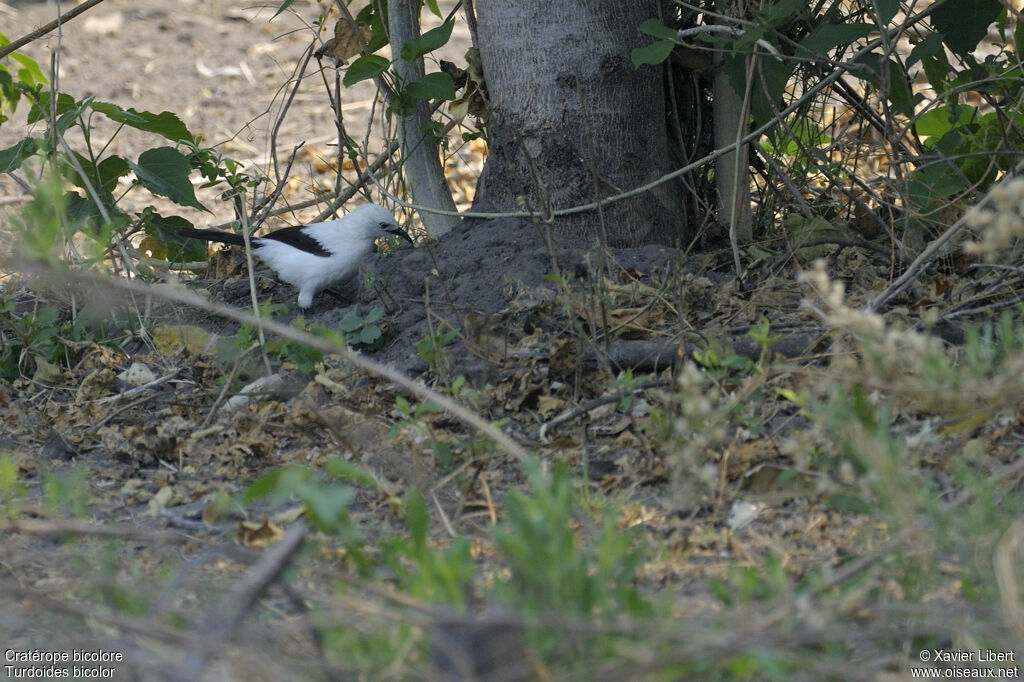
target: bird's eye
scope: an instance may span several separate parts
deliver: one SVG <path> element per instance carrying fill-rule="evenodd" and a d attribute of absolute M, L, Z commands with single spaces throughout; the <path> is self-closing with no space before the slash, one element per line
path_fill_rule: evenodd
<path fill-rule="evenodd" d="M 385 230 L 389 228 L 389 224 L 385 222 L 381 222 L 379 225 L 382 229 L 386 229 Z"/>

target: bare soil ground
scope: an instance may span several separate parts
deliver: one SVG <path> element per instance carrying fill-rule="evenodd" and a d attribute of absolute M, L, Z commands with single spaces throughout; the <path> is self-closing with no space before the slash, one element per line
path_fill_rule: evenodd
<path fill-rule="evenodd" d="M 426 415 L 420 426 L 393 433 L 401 390 L 330 358 L 313 380 L 286 361 L 284 386 L 236 411 L 220 409 L 225 376 L 238 369 L 235 384 L 258 375 L 261 368 L 192 347 L 136 343 L 117 349 L 90 347 L 56 385 L 44 387 L 28 380 L 0 388 L 0 449 L 11 452 L 27 485 L 22 523 L 4 526 L 0 626 L 5 648 L 50 650 L 97 649 L 124 653 L 115 679 L 169 679 L 198 664 L 204 679 L 323 679 L 327 671 L 344 679 L 354 668 L 324 651 L 321 635 L 304 620 L 310 610 L 338 619 L 400 620 L 425 605 L 395 602 L 394 612 L 376 613 L 365 603 L 353 561 L 329 539 L 297 567 L 292 587 L 274 587 L 250 605 L 231 591 L 264 554 L 258 549 L 296 516 L 292 502 L 260 503 L 243 511 L 231 501 L 262 472 L 292 463 L 321 467 L 331 456 L 361 462 L 379 479 L 359 488 L 350 517 L 368 546 L 401 530 L 395 512 L 406 489 L 419 489 L 432 503 L 432 537 L 443 544 L 449 526 L 483 541 L 508 489 L 522 485 L 522 471 L 511 457 L 494 455 L 461 468 L 441 463 L 428 442 L 447 441 L 457 452 L 470 438 L 465 427 L 446 415 Z M 528 448 L 587 471 L 590 491 L 627 509 L 624 525 L 640 524 L 663 549 L 661 562 L 643 567 L 643 590 L 664 595 L 680 617 L 700 617 L 717 609 L 708 585 L 738 563 L 752 566 L 781 555 L 787 574 L 804 575 L 885 539 L 885 529 L 780 489 L 773 477 L 790 462 L 774 440 L 800 420 L 794 405 L 766 405 L 764 435 L 734 444 L 730 460 L 713 463 L 722 485 L 715 495 L 673 478 L 663 452 L 654 451 L 646 434 L 652 403 L 625 410 L 616 400 L 595 405 L 556 425 L 558 414 L 609 394 L 616 372 L 635 367 L 655 375 L 673 362 L 681 341 L 720 343 L 756 359 L 760 349 L 743 335 L 766 312 L 795 356 L 814 352 L 814 332 L 797 313 L 799 293 L 789 278 L 768 280 L 757 292 L 741 292 L 721 273 L 731 261 L 726 252 L 694 258 L 660 247 L 611 251 L 602 264 L 590 244 L 545 245 L 541 227 L 519 221 L 464 225 L 435 244 L 382 256 L 369 267 L 381 284 L 344 306 L 322 295 L 306 320 L 329 325 L 383 306 L 385 342 L 372 356 L 442 389 L 461 373 L 478 394 L 465 400 L 489 420 L 508 419 L 505 429 Z M 312 34 L 289 12 L 268 23 L 274 9 L 234 0 L 109 0 L 65 28 L 60 43 L 60 88 L 142 110 L 173 112 L 230 156 L 267 167 L 270 136 L 286 86 Z M 315 187 L 332 185 L 336 127 L 319 78 L 307 77 L 277 135 L 280 158 L 304 140 L 285 201 L 304 201 Z M 137 361 L 169 380 L 136 397 L 109 400 L 120 390 L 112 380 L 95 401 L 76 396 L 90 374 L 122 371 Z M 156 330 L 191 324 L 228 337 L 238 327 L 182 306 L 136 304 L 135 312 Z M 8 1 L 0 10 L 3 32 L 12 39 L 55 17 L 53 4 Z M 371 85 L 344 91 L 344 112 L 354 126 L 380 125 Z M 240 602 L 258 615 L 242 618 L 230 641 L 218 634 L 212 651 L 201 640 Z M 215 299 L 245 306 L 247 283 L 201 282 Z M 836 259 L 865 280 L 888 265 L 855 254 Z M 460 331 L 430 363 L 416 344 L 452 328 Z M 201 193 L 214 215 L 187 214 L 200 225 L 230 221 L 231 207 Z M 151 142 L 128 132 L 117 135 L 114 149 L 128 157 Z M 53 35 L 22 50 L 45 65 L 59 42 Z M 413 676 L 425 662 L 394 660 L 393 677 Z M 25 134 L 15 123 L 0 127 L 0 149 Z M 753 522 L 735 521 L 747 495 L 757 498 Z M 293 306 L 294 290 L 270 287 L 272 299 Z M 543 277 L 555 270 L 572 277 L 572 287 L 559 287 Z M 0 196 L 15 202 L 24 189 L 3 180 Z M 284 216 L 292 224 L 313 218 L 320 206 Z M 469 41 L 458 29 L 450 53 L 457 59 Z M 620 332 L 610 341 L 596 331 L 610 323 Z M 60 498 L 83 486 L 89 500 Z M 300 15 L 311 16 L 312 3 L 295 3 Z M 34 295 L 19 294 L 19 306 L 35 305 Z M 71 508 L 91 523 L 64 519 Z"/>

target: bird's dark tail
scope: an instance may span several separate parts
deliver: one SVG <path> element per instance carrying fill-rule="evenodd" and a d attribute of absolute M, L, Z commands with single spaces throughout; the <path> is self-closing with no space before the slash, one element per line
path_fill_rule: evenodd
<path fill-rule="evenodd" d="M 177 233 L 184 237 L 200 239 L 206 241 L 211 241 L 234 245 L 244 245 L 244 238 L 240 235 L 219 230 L 194 229 L 190 228 L 178 228 Z"/>

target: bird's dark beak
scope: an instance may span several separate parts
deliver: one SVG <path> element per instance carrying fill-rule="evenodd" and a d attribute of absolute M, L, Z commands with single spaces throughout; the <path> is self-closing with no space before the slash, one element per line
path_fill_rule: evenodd
<path fill-rule="evenodd" d="M 387 228 L 386 231 L 395 236 L 403 238 L 411 244 L 413 244 L 412 238 L 402 229 L 398 227 L 391 228 Z"/>

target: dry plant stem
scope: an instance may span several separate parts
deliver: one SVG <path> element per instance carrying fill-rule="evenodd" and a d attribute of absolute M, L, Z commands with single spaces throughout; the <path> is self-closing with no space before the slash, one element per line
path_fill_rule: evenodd
<path fill-rule="evenodd" d="M 983 314 L 990 315 L 1005 309 L 1015 307 L 1024 300 L 1019 297 L 1014 297 L 1000 302 L 990 303 L 970 308 L 959 308 L 946 313 L 941 314 L 938 319 L 943 322 L 949 322 L 961 317 L 970 317 Z M 980 296 L 977 300 L 983 300 Z"/>
<path fill-rule="evenodd" d="M 203 431 L 209 427 L 224 401 L 244 358 L 259 344 L 253 344 L 240 353 L 236 357 L 231 371 L 225 381 L 224 385 L 200 426 L 196 431 Z M 196 436 L 194 431 L 193 436 Z"/>
<path fill-rule="evenodd" d="M 456 305 L 454 297 L 448 285 L 447 277 L 443 273 L 439 263 L 436 257 L 436 253 L 432 244 L 428 243 L 424 245 L 430 257 L 439 281 L 440 282 L 447 301 L 453 307 Z M 425 282 L 425 287 L 429 286 Z"/>
<path fill-rule="evenodd" d="M 789 192 L 799 211 L 805 219 L 810 220 L 815 216 L 807 204 L 791 175 L 782 168 L 772 155 L 768 154 L 761 146 L 756 144 L 749 147 L 752 151 L 762 159 L 780 179 L 783 184 Z"/>
<path fill-rule="evenodd" d="M 823 245 L 834 245 L 843 248 L 862 248 L 872 251 L 884 257 L 890 256 L 890 251 L 881 245 L 866 239 L 854 235 L 854 238 L 846 239 L 824 237 L 788 244 L 786 250 L 769 263 L 766 270 L 773 275 L 777 275 L 783 266 L 791 260 L 800 249 Z"/>
<path fill-rule="evenodd" d="M 903 292 L 924 270 L 940 253 L 945 245 L 959 232 L 966 226 L 968 214 L 966 213 L 941 235 L 931 242 L 909 266 L 901 276 L 887 286 L 876 298 L 869 302 L 866 308 L 869 312 L 874 312 L 883 308 L 896 296 Z M 989 203 L 992 195 L 986 195 L 976 206 L 981 208 Z"/>
<path fill-rule="evenodd" d="M 155 638 L 164 643 L 185 643 L 187 635 L 178 629 L 155 621 L 132 618 L 102 607 L 96 604 L 60 599 L 33 588 L 24 587 L 14 579 L 0 582 L 0 593 L 14 602 L 22 602 L 35 605 L 40 609 L 69 615 L 73 619 L 91 623 L 93 627 L 101 623 L 107 626 L 116 628 L 122 633 L 135 633 L 148 638 Z M 179 544 L 191 540 L 182 534 L 173 534 L 180 537 Z M 149 533 L 150 538 L 156 534 Z"/>
<path fill-rule="evenodd" d="M 464 0 L 460 3 L 464 10 L 464 14 L 470 34 L 472 47 L 478 47 L 477 28 L 477 21 L 475 11 L 474 0 Z"/>
<path fill-rule="evenodd" d="M 456 538 L 458 535 L 442 505 L 438 499 L 436 494 L 436 490 L 432 490 L 430 494 L 433 503 L 441 519 L 446 531 L 451 538 Z"/>
<path fill-rule="evenodd" d="M 269 197 L 258 206 L 254 206 L 254 216 L 250 224 L 255 227 L 252 228 L 257 230 L 272 212 L 274 205 L 277 201 L 286 186 L 284 182 L 277 184 Z M 297 156 L 298 151 L 305 145 L 305 140 L 293 147 L 283 176 L 286 180 L 289 177 L 291 169 Z M 256 211 L 260 211 L 257 216 Z"/>
<path fill-rule="evenodd" d="M 537 438 L 543 442 L 548 440 L 548 430 L 570 421 L 588 412 L 606 404 L 617 402 L 629 395 L 638 393 L 651 388 L 659 388 L 668 386 L 673 383 L 673 379 L 657 379 L 644 382 L 636 386 L 620 390 L 610 395 L 599 397 L 586 402 L 542 424 L 537 433 Z"/>
<path fill-rule="evenodd" d="M 598 264 L 597 269 L 599 275 L 596 279 L 595 287 L 590 292 L 592 304 L 596 304 L 601 318 L 601 330 L 591 328 L 590 340 L 596 347 L 603 339 L 603 353 L 595 353 L 607 376 L 614 376 L 609 358 L 610 352 L 609 330 L 610 326 L 607 314 L 606 297 L 603 295 L 597 296 L 599 288 L 604 295 L 604 278 L 608 252 L 608 235 L 604 207 L 599 204 L 597 210 L 599 247 L 597 251 Z M 595 200 L 600 201 L 600 190 L 598 170 L 595 165 L 596 149 L 588 118 L 584 115 L 583 119 L 585 135 L 588 147 L 588 154 L 585 161 L 589 171 Z M 577 96 L 582 106 L 583 99 L 580 78 L 575 75 Z M 585 112 L 586 108 L 581 106 L 581 110 Z"/>
<path fill-rule="evenodd" d="M 167 382 L 180 375 L 181 369 L 177 369 L 164 376 L 158 378 L 143 385 L 137 386 L 129 390 L 119 394 L 102 398 L 94 401 L 94 404 L 103 404 L 122 400 L 133 397 Z"/>
<path fill-rule="evenodd" d="M 209 301 L 181 287 L 152 285 L 136 280 L 119 279 L 104 277 L 88 272 L 70 272 L 61 275 L 92 285 L 105 285 L 132 293 L 150 295 L 184 304 L 234 320 L 260 327 L 274 334 L 306 345 L 326 353 L 337 354 L 347 361 L 368 372 L 387 380 L 424 400 L 432 401 L 469 426 L 487 435 L 508 452 L 523 461 L 529 457 L 527 451 L 512 438 L 479 415 L 451 399 L 413 380 L 394 369 L 381 364 L 343 346 L 274 320 L 258 319 L 249 313 Z"/>
<path fill-rule="evenodd" d="M 215 605 L 193 637 L 192 647 L 174 674 L 173 679 L 192 681 L 201 678 L 209 657 L 223 642 L 230 638 L 239 624 L 252 609 L 260 595 L 278 579 L 297 553 L 309 532 L 308 526 L 302 521 L 292 526 L 282 539 L 271 546 L 235 587 L 222 603 Z"/>
<path fill-rule="evenodd" d="M 744 232 L 749 232 L 749 205 L 741 206 L 745 197 L 749 203 L 749 188 L 746 192 L 741 184 L 744 170 L 749 164 L 747 146 L 742 145 L 743 133 L 746 128 L 749 115 L 754 75 L 760 65 L 757 52 L 746 58 L 746 69 L 747 81 L 739 118 L 740 122 L 736 133 L 733 187 L 733 194 L 729 202 L 730 208 L 729 237 L 733 255 L 736 276 L 742 280 L 744 273 L 741 262 L 739 247 L 739 232 L 741 218 L 744 222 Z"/>
<path fill-rule="evenodd" d="M 158 544 L 182 544 L 194 541 L 194 538 L 182 533 L 166 531 L 156 531 L 136 526 L 122 525 L 101 525 L 89 522 L 65 519 L 50 521 L 23 518 L 19 520 L 0 519 L 0 531 L 7 533 L 25 533 L 44 536 L 63 537 L 69 535 L 106 539 L 141 540 Z"/>
<path fill-rule="evenodd" d="M 242 233 L 247 265 L 249 289 L 253 310 L 254 319 L 259 320 L 261 315 L 255 281 L 254 262 L 247 214 L 240 196 L 236 193 L 235 197 L 237 213 L 242 221 Z M 257 324 L 257 333 L 267 376 L 271 376 L 273 372 L 266 349 L 266 341 L 263 328 Z"/>
<path fill-rule="evenodd" d="M 328 203 L 329 208 L 309 222 L 318 222 L 324 220 L 335 213 L 335 207 L 343 205 L 350 199 L 367 183 L 381 174 L 381 170 L 398 148 L 398 141 L 392 141 L 388 146 L 387 150 L 381 153 L 367 168 L 367 174 L 373 174 L 373 178 L 365 177 L 358 183 L 350 187 L 331 200 L 327 192 L 304 201 L 286 205 L 277 209 L 270 209 L 252 221 L 252 225 L 260 225 L 269 217 L 274 217 L 312 207 L 323 202 Z M 229 229 L 233 227 L 234 221 L 209 226 L 209 229 Z M 196 269 L 206 264 L 205 263 L 191 265 L 182 269 Z M 275 190 L 274 200 L 279 192 Z M 278 186 L 283 190 L 284 184 Z"/>
<path fill-rule="evenodd" d="M 277 186 L 281 186 L 283 182 L 279 169 L 277 157 L 277 137 L 286 115 L 296 95 L 306 69 L 314 53 L 315 41 L 308 48 L 295 72 L 294 85 L 283 104 L 271 130 L 270 145 L 270 150 Z"/>
<path fill-rule="evenodd" d="M 75 8 L 63 13 L 55 20 L 25 35 L 0 48 L 0 59 L 1 59 L 22 47 L 42 37 L 95 6 L 104 0 L 88 0 Z"/>
<path fill-rule="evenodd" d="M 399 148 L 398 140 L 392 140 L 388 145 L 387 149 L 378 155 L 376 159 L 360 175 L 360 180 L 338 194 L 333 199 L 324 199 L 328 207 L 314 218 L 313 222 L 323 221 L 332 215 L 336 215 L 337 207 L 342 206 L 371 182 L 379 186 L 377 181 L 380 176 L 388 174 L 391 170 L 383 168 Z M 319 202 L 319 199 L 309 202 L 310 206 Z"/>
<path fill-rule="evenodd" d="M 95 189 L 92 183 L 75 154 L 71 150 L 57 124 L 56 107 L 59 89 L 59 69 L 62 41 L 62 32 L 58 23 L 58 43 L 57 48 L 51 51 L 51 76 L 49 124 L 55 142 L 64 150 L 67 159 L 72 165 L 84 184 L 87 193 L 97 208 L 105 223 L 110 223 L 111 219 L 108 211 Z M 134 277 L 138 276 L 137 268 L 127 252 L 124 242 L 119 235 L 115 235 L 115 240 L 122 260 L 128 273 Z M 112 253 L 111 262 L 117 264 Z"/>

